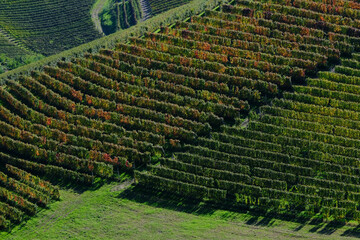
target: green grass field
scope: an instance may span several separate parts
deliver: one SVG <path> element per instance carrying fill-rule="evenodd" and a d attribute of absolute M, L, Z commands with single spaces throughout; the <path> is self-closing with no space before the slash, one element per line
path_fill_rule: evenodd
<path fill-rule="evenodd" d="M 150 198 L 145 194 L 129 190 L 125 190 L 129 183 L 120 184 L 115 182 L 103 186 L 95 190 L 88 190 L 80 193 L 75 190 L 61 190 L 61 200 L 50 205 L 49 210 L 44 210 L 28 221 L 18 226 L 10 233 L 1 232 L 0 239 L 116 239 L 340 239 L 351 239 L 357 236 L 352 226 L 346 226 L 333 228 L 331 224 L 322 224 L 318 225 L 290 222 L 274 219 L 259 217 L 252 215 L 221 210 L 214 210 L 197 206 L 172 205 L 170 201 L 164 201 L 155 197 Z"/>

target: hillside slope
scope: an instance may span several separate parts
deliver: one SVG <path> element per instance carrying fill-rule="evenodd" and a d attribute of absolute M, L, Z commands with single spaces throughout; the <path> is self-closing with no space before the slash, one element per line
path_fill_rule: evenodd
<path fill-rule="evenodd" d="M 12 70 L 18 67 L 40 59 L 44 56 L 41 55 L 31 51 L 20 44 L 6 34 L 0 29 L 0 74 L 6 71 Z"/>
<path fill-rule="evenodd" d="M 45 240 L 52 239 L 111 239 L 198 239 L 247 240 L 251 239 L 272 240 L 305 239 L 320 240 L 325 238 L 329 240 L 352 239 L 360 235 L 349 226 L 334 227 L 330 224 L 306 224 L 286 221 L 249 214 L 206 208 L 188 204 L 179 206 L 177 201 L 169 202 L 147 194 L 135 194 L 126 190 L 118 190 L 122 184 L 114 183 L 103 186 L 99 189 L 86 191 L 80 194 L 75 191 L 67 190 L 61 190 L 62 201 L 51 204 L 48 210 L 40 212 L 37 216 L 15 228 L 11 233 L 0 232 L 0 239 L 16 240 L 31 239 Z M 194 209 L 198 211 L 194 214 L 188 213 Z"/>
<path fill-rule="evenodd" d="M 48 56 L 93 40 L 102 36 L 96 30 L 90 16 L 90 10 L 95 1 L 93 0 L 78 1 L 74 0 L 49 1 L 41 0 L 17 0 L 10 3 L 7 1 L 1 1 L 0 4 L 0 29 L 6 32 L 12 37 L 26 46 L 35 52 Z"/>
<path fill-rule="evenodd" d="M 142 18 L 142 12 L 141 5 L 139 0 L 128 0 L 126 1 L 112 0 L 110 1 L 106 1 L 103 9 L 99 12 L 99 16 L 101 21 L 101 26 L 104 33 L 108 35 L 121 30 L 126 29 L 132 26 L 137 24 Z"/>
<path fill-rule="evenodd" d="M 182 5 L 187 3 L 191 1 L 192 0 L 172 0 L 164 1 L 152 0 L 148 0 L 149 3 L 152 11 L 153 16 L 154 15 L 159 14 L 173 8 L 175 8 Z"/>
<path fill-rule="evenodd" d="M 324 72 L 336 64 L 357 68 L 357 54 L 351 54 L 360 49 L 359 4 L 353 1 L 324 4 L 319 2 L 274 0 L 269 4 L 264 1 L 237 0 L 233 5 L 225 4 L 215 10 L 208 10 L 186 22 L 178 22 L 171 27 L 165 27 L 155 33 L 148 32 L 141 37 L 128 37 L 127 43 L 121 42 L 113 49 L 106 49 L 61 61 L 10 81 L 0 89 L 0 152 L 2 176 L 0 223 L 5 227 L 37 212 L 37 208 L 58 197 L 56 188 L 47 182 L 44 190 L 24 180 L 36 178 L 28 173 L 65 179 L 80 184 L 92 184 L 97 178 L 112 179 L 120 172 L 135 173 L 136 180 L 143 187 L 236 207 L 255 207 L 278 214 L 303 214 L 310 217 L 318 213 L 320 218 L 359 219 L 358 200 L 359 193 L 358 160 L 358 109 L 356 105 L 358 90 L 357 70 L 337 66 L 336 72 L 345 73 L 350 77 L 337 77 L 338 73 Z M 247 129 L 233 125 L 250 116 L 251 120 Z M 270 103 L 261 109 L 262 117 L 256 120 L 255 109 Z M 15 209 L 16 215 L 11 215 L 7 209 Z M 352 56 L 353 60 L 341 60 Z M 317 91 L 324 95 L 314 96 Z M 318 76 L 327 80 L 316 80 Z"/>
<path fill-rule="evenodd" d="M 356 76 L 359 63 L 355 60 L 342 60 L 343 64 L 354 68 L 336 67 L 336 72 L 345 73 L 349 76 L 323 72 L 319 73 L 322 79 L 309 79 L 305 82 L 309 87 L 290 85 L 289 77 L 294 82 L 303 83 L 301 77 L 317 74 L 316 71 L 339 61 L 339 50 L 342 56 L 349 56 L 353 50 L 359 49 L 359 39 L 360 33 L 357 19 L 359 5 L 354 2 L 347 2 L 348 6 L 323 4 L 319 2 L 295 1 L 291 4 L 286 1 L 246 1 L 237 0 L 235 6 L 223 5 L 223 12 L 207 11 L 203 17 L 193 17 L 190 23 L 181 23 L 158 34 L 149 34 L 142 40 L 133 41 L 138 46 L 129 48 L 128 53 L 174 63 L 193 64 L 201 77 L 206 76 L 199 68 L 232 75 L 225 78 L 228 82 L 233 76 L 246 77 L 257 81 L 262 80 L 276 84 L 281 89 L 294 89 L 296 93 L 286 92 L 282 93 L 284 98 L 272 101 L 270 106 L 262 107 L 260 120 L 251 120 L 248 127 L 223 127 L 219 133 L 212 132 L 210 137 L 200 137 L 178 150 L 180 152 L 169 158 L 160 159 L 160 165 L 149 166 L 150 172 L 136 172 L 136 179 L 146 187 L 150 187 L 200 199 L 206 199 L 223 204 L 256 207 L 270 212 L 310 216 L 317 214 L 324 218 L 347 219 L 359 219 L 358 158 L 358 125 L 357 90 L 358 80 Z M 195 58 L 206 59 L 206 65 L 196 65 Z M 151 55 L 149 49 L 159 51 Z M 238 97 L 244 99 L 246 95 L 241 93 Z M 186 56 L 190 58 L 182 60 L 180 56 Z M 169 59 L 165 53 L 172 54 Z"/>

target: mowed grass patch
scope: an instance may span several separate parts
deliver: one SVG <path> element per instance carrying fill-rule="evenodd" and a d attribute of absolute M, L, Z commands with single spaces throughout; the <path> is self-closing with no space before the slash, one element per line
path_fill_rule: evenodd
<path fill-rule="evenodd" d="M 183 209 L 181 205 L 177 206 L 173 209 L 162 200 L 157 203 L 154 196 L 147 199 L 147 195 L 129 190 L 123 189 L 124 185 L 128 187 L 129 183 L 111 183 L 94 190 L 90 190 L 80 193 L 73 190 L 61 190 L 61 200 L 50 204 L 49 209 L 43 210 L 28 221 L 14 228 L 11 233 L 1 232 L 0 239 L 115 239 L 290 239 L 294 238 L 301 239 L 338 239 L 343 235 L 356 236 L 355 231 L 352 231 L 350 226 L 345 226 L 341 228 L 332 228 L 325 224 L 314 225 L 297 223 L 255 216 L 244 213 L 238 213 L 222 210 L 203 209 L 192 213 L 189 208 Z M 351 237 L 341 237 L 346 239 Z"/>

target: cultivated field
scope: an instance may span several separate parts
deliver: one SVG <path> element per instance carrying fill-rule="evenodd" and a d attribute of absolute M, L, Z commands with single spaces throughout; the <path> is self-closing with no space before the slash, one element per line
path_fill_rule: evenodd
<path fill-rule="evenodd" d="M 90 15 L 90 10 L 95 1 L 93 0 L 78 1 L 74 0 L 49 1 L 41 0 L 17 0 L 12 2 L 4 1 L 0 1 L 0 9 L 2 9 L 0 16 L 0 29 L 8 33 L 11 37 L 35 52 L 45 55 L 51 55 L 93 40 L 101 36 L 95 28 Z"/>
<path fill-rule="evenodd" d="M 191 1 L 192 0 L 172 0 L 164 1 L 150 0 L 148 1 L 150 4 L 151 8 L 154 15 L 159 14 L 173 8 L 175 8 L 179 6 L 187 3 Z"/>
<path fill-rule="evenodd" d="M 6 229 L 33 215 L 52 201 L 61 198 L 61 192 L 70 198 L 75 197 L 71 191 L 60 191 L 55 185 L 69 183 L 85 190 L 104 181 L 111 182 L 117 181 L 125 175 L 135 180 L 136 188 L 130 187 L 114 205 L 128 203 L 137 215 L 139 205 L 133 201 L 144 193 L 148 199 L 161 193 L 161 201 L 177 199 L 205 205 L 212 209 L 246 212 L 240 219 L 256 214 L 271 219 L 300 219 L 304 225 L 315 222 L 321 229 L 323 222 L 331 222 L 330 229 L 350 223 L 353 227 L 360 218 L 359 160 L 360 156 L 360 95 L 360 3 L 353 1 L 309 0 L 234 0 L 195 13 L 185 21 L 175 21 L 169 26 L 160 25 L 157 31 L 146 31 L 146 22 L 140 24 L 142 35 L 129 34 L 125 41 L 118 42 L 114 48 L 97 48 L 91 45 L 91 51 L 69 57 L 58 57 L 56 61 L 7 81 L 0 89 L 0 225 Z M 197 0 L 178 9 L 184 19 L 196 3 L 203 4 L 202 0 Z M 293 229 L 281 231 L 272 237 L 288 237 L 288 231 L 296 235 Z M 356 232 L 345 225 L 343 235 L 355 236 Z M 109 184 L 96 192 L 109 196 Z M 199 216 L 201 224 L 218 216 Z M 155 8 L 176 7 L 172 1 Z M 167 212 L 164 214 L 183 216 L 181 212 Z M 168 18 L 169 11 L 156 19 Z M 215 226 L 211 226 L 215 236 L 219 236 Z M 194 215 L 185 215 L 193 220 Z M 63 234 L 54 230 L 53 234 Z"/>

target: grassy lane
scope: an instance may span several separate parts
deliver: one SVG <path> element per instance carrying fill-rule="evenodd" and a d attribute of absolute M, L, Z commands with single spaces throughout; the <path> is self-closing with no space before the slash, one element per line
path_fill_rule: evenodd
<path fill-rule="evenodd" d="M 98 0 L 94 5 L 92 9 L 91 10 L 91 16 L 93 23 L 94 21 L 95 27 L 99 32 L 100 33 L 104 35 L 101 24 L 100 17 L 99 19 L 99 14 L 102 10 L 104 6 L 107 1 L 108 0 Z"/>
<path fill-rule="evenodd" d="M 339 239 L 341 235 L 349 235 L 340 239 L 353 239 L 349 236 L 356 236 L 347 225 L 339 229 L 334 229 L 328 226 L 318 225 L 306 225 L 278 220 L 259 218 L 250 215 L 220 210 L 210 211 L 203 211 L 199 213 L 188 213 L 184 211 L 177 211 L 168 206 L 154 200 L 149 200 L 138 193 L 130 193 L 123 197 L 122 189 L 126 186 L 113 183 L 104 186 L 94 191 L 86 191 L 82 193 L 78 193 L 72 190 L 61 190 L 62 200 L 51 204 L 49 209 L 41 212 L 27 222 L 15 228 L 11 234 L 5 233 L 0 234 L 0 239 L 113 239 L 279 239 Z"/>

